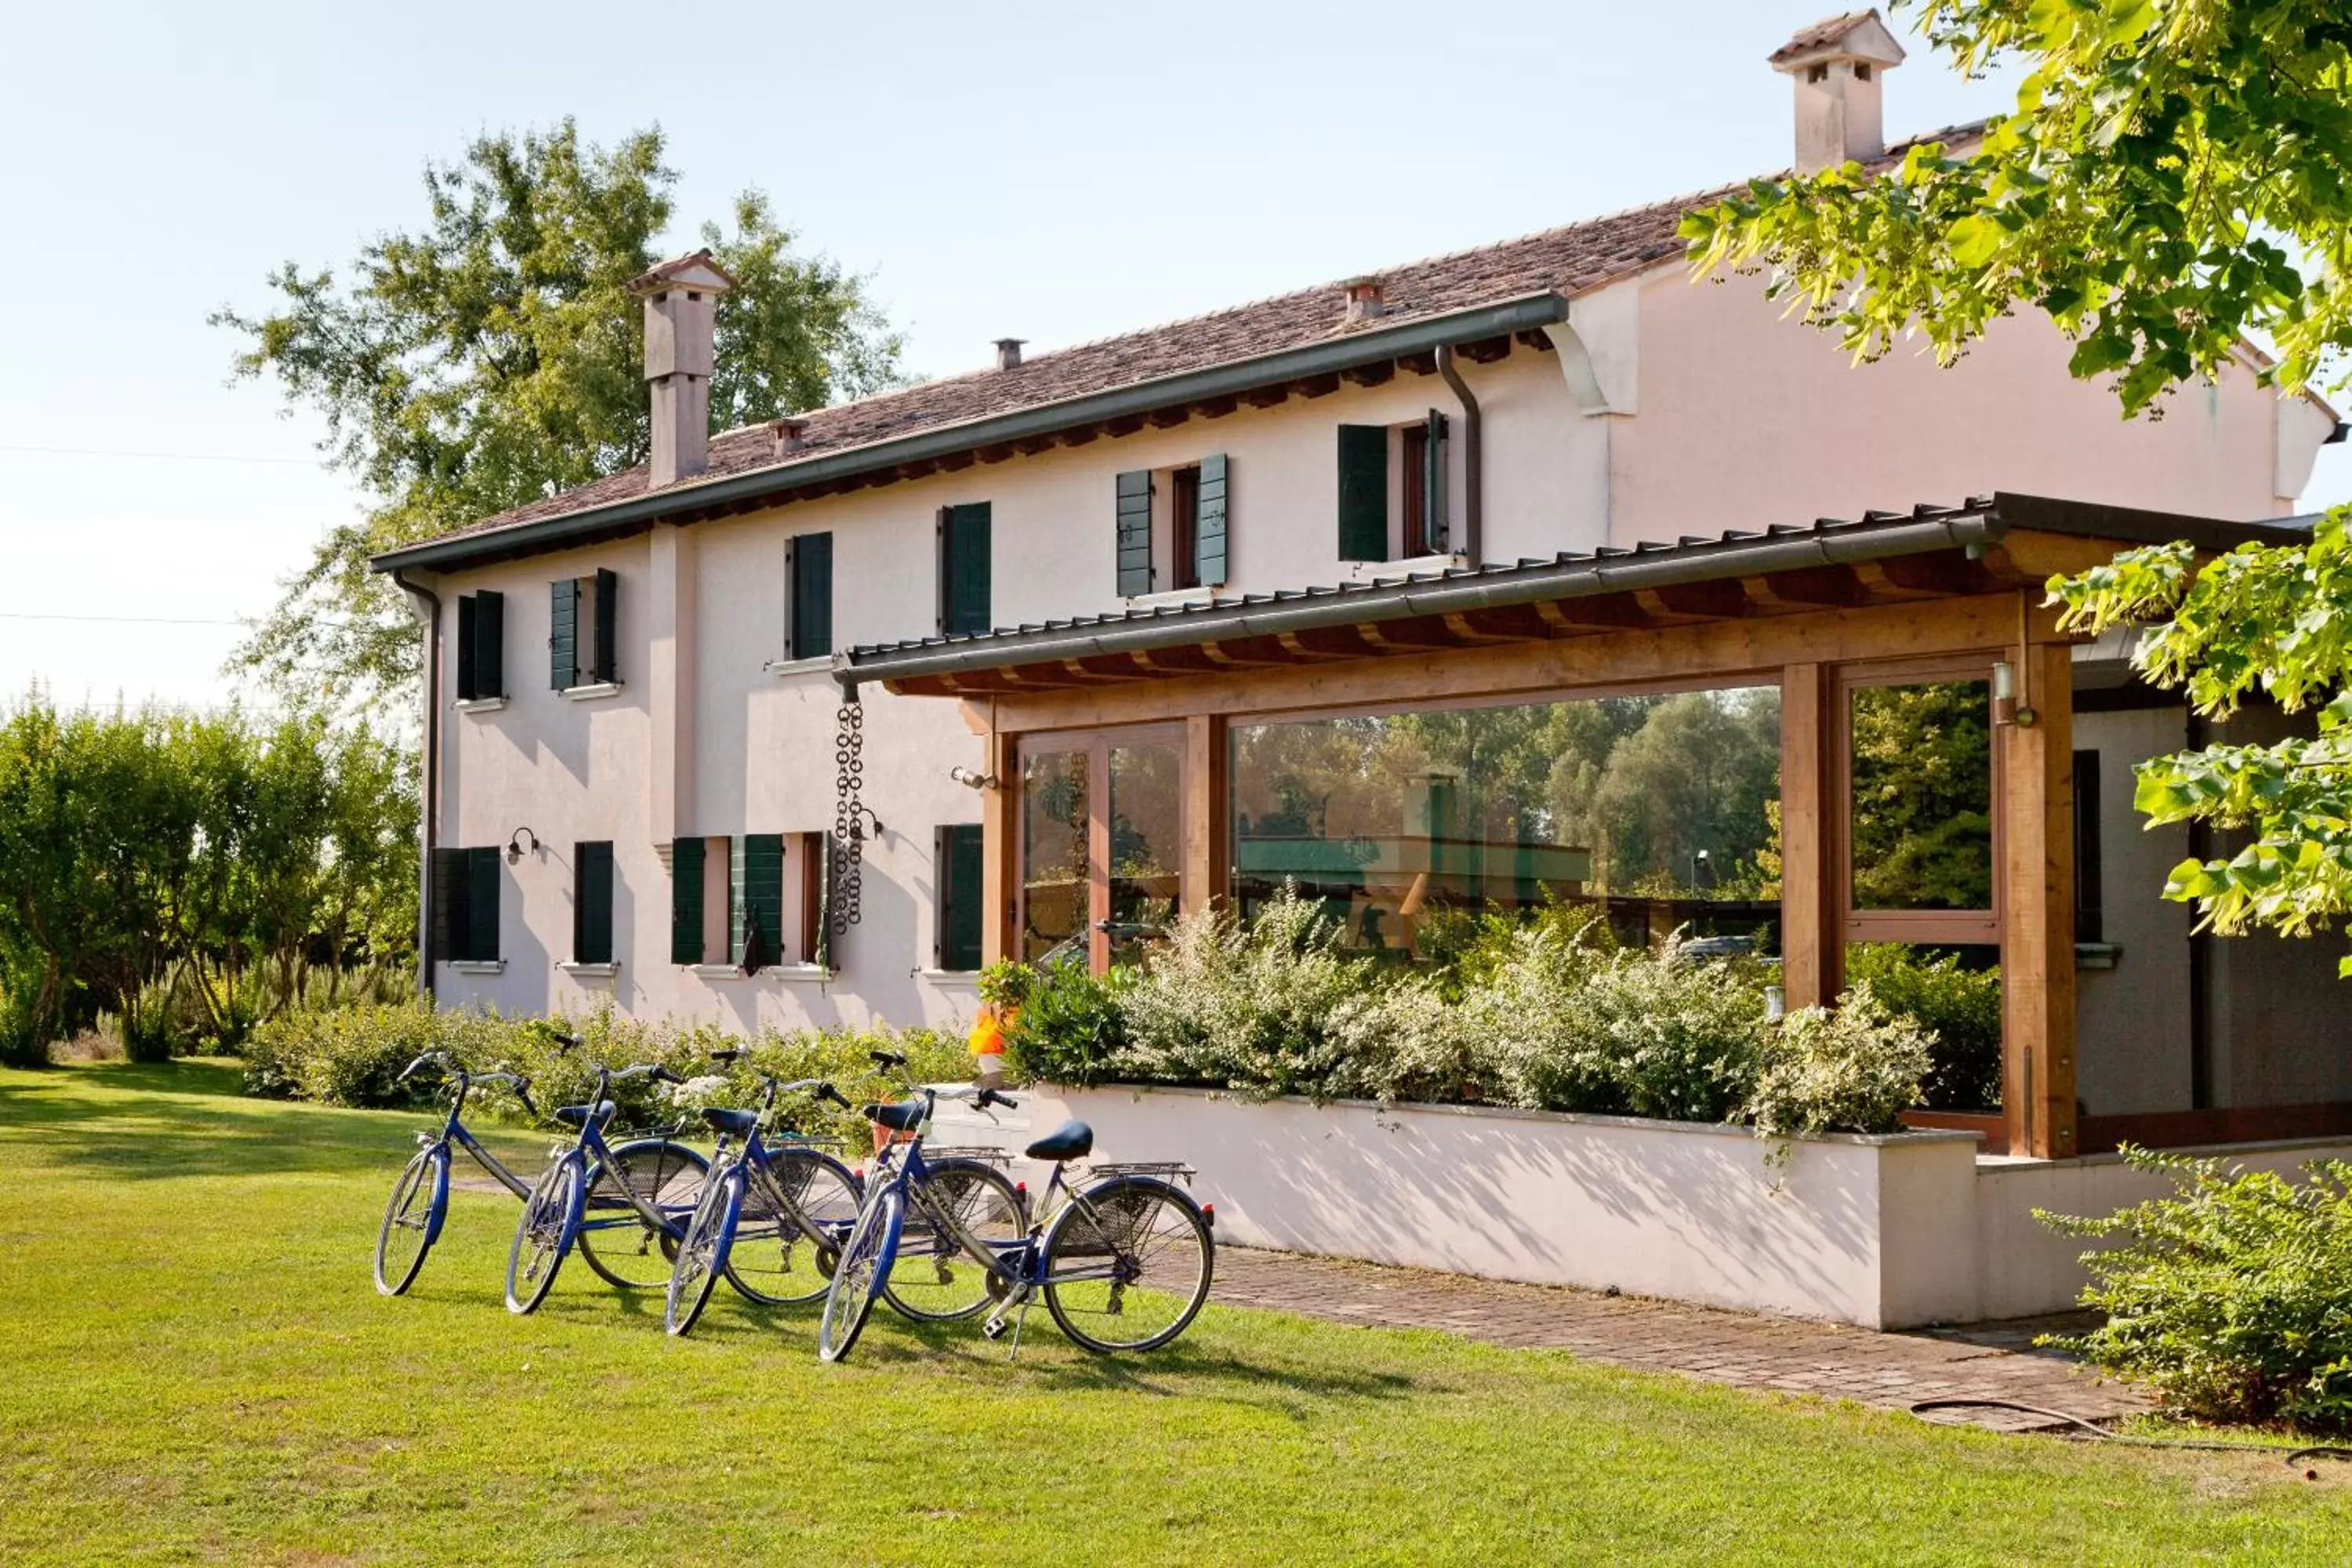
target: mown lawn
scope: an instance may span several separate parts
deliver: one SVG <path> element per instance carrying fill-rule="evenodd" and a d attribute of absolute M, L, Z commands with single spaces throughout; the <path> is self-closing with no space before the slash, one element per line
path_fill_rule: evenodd
<path fill-rule="evenodd" d="M 848 1367 L 818 1365 L 807 1314 L 756 1314 L 723 1293 L 693 1340 L 666 1340 L 656 1304 L 623 1300 L 573 1265 L 536 1319 L 509 1317 L 498 1285 L 515 1205 L 503 1196 L 466 1195 L 411 1297 L 378 1299 L 366 1267 L 382 1201 L 419 1118 L 246 1101 L 224 1065 L 0 1073 L 0 1562 L 457 1563 L 807 1561 L 944 1564 L 970 1563 L 2085 1563 L 2352 1561 L 2352 1483 L 2295 1480 L 2273 1458 L 2099 1450 L 1927 1427 L 1904 1417 L 1716 1389 L 1418 1333 L 1363 1330 L 1213 1306 L 1179 1344 L 1147 1360 L 1104 1363 L 1070 1348 L 1038 1313 L 1017 1363 L 963 1326 L 932 1333 L 879 1316 Z"/>

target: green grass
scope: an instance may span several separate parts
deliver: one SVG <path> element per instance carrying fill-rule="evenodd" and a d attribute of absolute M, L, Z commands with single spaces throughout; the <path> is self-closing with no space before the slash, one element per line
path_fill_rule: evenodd
<path fill-rule="evenodd" d="M 572 1264 L 537 1318 L 507 1314 L 499 1282 L 516 1205 L 505 1196 L 465 1195 L 410 1298 L 378 1299 L 366 1268 L 383 1199 L 420 1118 L 243 1100 L 231 1065 L 0 1074 L 0 1562 L 456 1563 L 821 1561 L 856 1563 L 1400 1562 L 1984 1563 L 2343 1562 L 2352 1559 L 2352 1483 L 2298 1481 L 2273 1458 L 2093 1449 L 1926 1426 L 1903 1416 L 1724 1390 L 1423 1333 L 1364 1330 L 1213 1306 L 1182 1341 L 1147 1359 L 1102 1362 L 1067 1346 L 1037 1313 L 1017 1363 L 963 1325 L 926 1332 L 880 1315 L 847 1367 L 817 1364 L 807 1312 L 756 1313 L 723 1291 L 692 1340 L 666 1340 L 656 1302 L 624 1300 Z"/>

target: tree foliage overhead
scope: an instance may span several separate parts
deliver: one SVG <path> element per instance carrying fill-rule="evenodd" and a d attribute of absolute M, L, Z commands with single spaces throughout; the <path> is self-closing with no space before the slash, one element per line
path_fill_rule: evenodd
<path fill-rule="evenodd" d="M 2075 339 L 2074 374 L 2109 378 L 2126 416 L 2150 408 L 2168 389 L 2218 372 L 2252 334 L 2277 347 L 2271 380 L 2290 392 L 2339 379 L 2352 335 L 2352 11 L 2339 0 L 1919 0 L 1928 36 L 1964 71 L 2018 58 L 2028 68 L 2012 113 L 1995 119 L 1974 152 L 1923 145 L 1875 179 L 1853 163 L 1810 178 L 1765 183 L 1685 225 L 1695 267 L 1769 267 L 1776 289 L 1866 358 L 1916 332 L 1947 362 L 2014 306 L 2038 306 Z M 2050 584 L 2068 629 L 2145 628 L 2132 655 L 2138 670 L 2209 718 L 2227 720 L 2251 701 L 2316 712 L 2316 735 L 2212 746 L 2141 763 L 2136 800 L 2155 823 L 2204 823 L 2230 835 L 2223 852 L 2175 868 L 2165 896 L 2198 904 L 2211 930 L 2307 934 L 2352 912 L 2352 508 L 2320 520 L 2307 545 L 2249 545 L 2202 563 L 2185 542 L 2128 552 L 2109 565 Z"/>
<path fill-rule="evenodd" d="M 1973 151 L 1933 142 L 1912 149 L 1888 175 L 1874 178 L 1853 163 L 1810 176 L 1755 183 L 1747 193 L 1685 224 L 1697 266 L 1769 264 L 1776 290 L 1868 359 L 1918 333 L 1947 363 L 2015 305 L 2040 306 L 2075 341 L 2074 374 L 2113 377 L 2126 410 L 2138 412 L 2183 380 L 2216 373 L 2253 332 L 2277 345 L 2279 383 L 2297 389 L 2318 379 L 2352 334 L 2352 11 L 2341 0 L 1921 0 L 1910 5 L 1936 47 L 1972 75 L 2014 58 L 2028 67 L 2012 113 L 1994 118 Z"/>
<path fill-rule="evenodd" d="M 332 528 L 239 657 L 286 686 L 364 700 L 396 696 L 417 673 L 416 638 L 397 589 L 367 573 L 367 557 L 629 467 L 647 456 L 651 433 L 641 358 L 641 310 L 625 285 L 660 259 L 677 180 L 658 129 L 636 132 L 608 150 L 583 143 L 569 119 L 553 130 L 480 137 L 458 162 L 427 167 L 425 226 L 377 237 L 341 270 L 286 264 L 268 279 L 274 306 L 257 317 L 225 309 L 212 318 L 244 340 L 234 366 L 239 378 L 275 376 L 289 403 L 325 417 L 329 458 L 363 485 L 374 502 L 362 521 Z M 755 422 L 895 384 L 899 344 L 866 297 L 862 281 L 824 258 L 802 254 L 757 190 L 737 198 L 730 230 L 705 224 L 700 236 L 739 286 L 719 300 L 711 415 L 716 428 Z"/>

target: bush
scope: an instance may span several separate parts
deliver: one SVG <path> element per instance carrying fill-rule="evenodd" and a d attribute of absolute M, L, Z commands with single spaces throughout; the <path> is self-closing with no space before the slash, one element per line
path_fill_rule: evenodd
<path fill-rule="evenodd" d="M 1849 983 L 1867 985 L 1888 1012 L 1915 1019 L 1930 1040 L 1933 1062 L 1917 1103 L 1933 1109 L 1958 1110 L 1998 1110 L 2001 1103 L 2001 993 L 1999 969 L 1968 969 L 1955 952 L 1931 957 L 1903 943 L 1867 943 L 1850 950 L 1847 967 Z"/>
<path fill-rule="evenodd" d="M 2106 1314 L 2103 1325 L 2080 1336 L 2054 1336 L 2046 1341 L 2146 1384 L 2181 1414 L 2214 1421 L 2286 1421 L 2310 1430 L 2344 1431 L 2352 1423 L 2352 1162 L 2315 1161 L 2302 1184 L 2271 1172 L 2226 1173 L 2221 1163 L 2126 1150 L 2133 1166 L 2169 1176 L 2174 1192 L 2097 1219 L 2057 1216 L 2037 1211 L 2037 1217 L 2065 1235 L 2126 1238 L 2121 1246 L 2084 1255 L 2093 1279 L 2081 1300 Z"/>
<path fill-rule="evenodd" d="M 1901 1111 L 1917 1103 L 1920 1085 L 1932 1065 L 1928 1037 L 1913 1020 L 1889 1016 L 1866 981 L 1853 986 L 1835 1011 L 1817 1006 L 1801 1009 L 1764 1031 L 1755 1079 L 1741 1112 L 1761 1135 L 1786 1140 L 1835 1131 L 1871 1133 L 1896 1131 Z"/>
<path fill-rule="evenodd" d="M 1128 1041 L 1121 1005 L 1122 993 L 1134 983 L 1133 971 L 1115 968 L 1108 978 L 1096 978 L 1080 964 L 1056 964 L 1034 975 L 1006 1037 L 1007 1072 L 1017 1081 L 1045 1081 L 1078 1086 L 1091 1085 L 1114 1076 Z"/>

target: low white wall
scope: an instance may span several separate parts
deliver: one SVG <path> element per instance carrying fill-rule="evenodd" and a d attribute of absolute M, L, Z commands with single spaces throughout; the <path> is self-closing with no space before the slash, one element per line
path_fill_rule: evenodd
<path fill-rule="evenodd" d="M 1744 1128 L 1459 1107 L 1247 1102 L 1202 1090 L 1118 1088 L 1016 1093 L 1021 1107 L 994 1123 L 962 1108 L 942 1108 L 934 1140 L 1018 1150 L 1072 1115 L 1093 1125 L 1097 1155 L 1110 1160 L 1184 1159 L 1198 1169 L 1197 1194 L 1215 1205 L 1219 1235 L 1234 1242 L 1541 1283 L 1574 1285 L 1878 1328 L 1974 1316 L 1974 1139 L 1963 1133 L 1914 1132 L 1885 1137 L 1834 1136 L 1796 1143 L 1786 1164 L 1768 1163 L 1773 1147 Z"/>

